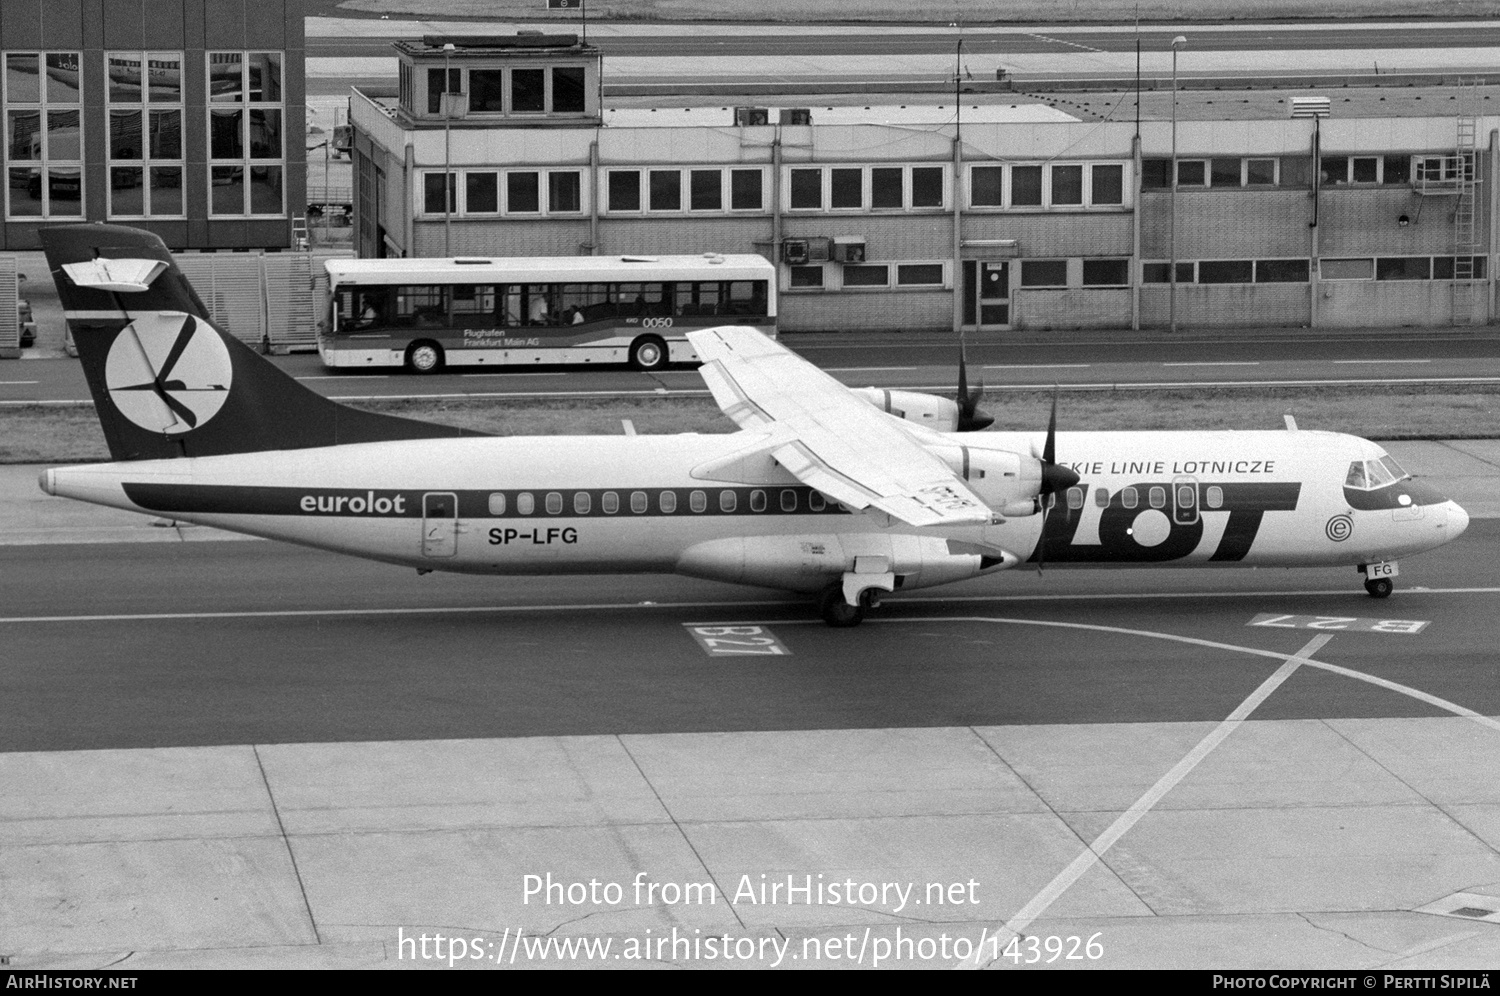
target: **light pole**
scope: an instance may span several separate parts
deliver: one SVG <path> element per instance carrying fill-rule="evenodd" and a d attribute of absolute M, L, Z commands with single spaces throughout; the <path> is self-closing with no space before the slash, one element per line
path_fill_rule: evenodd
<path fill-rule="evenodd" d="M 444 55 L 444 71 L 442 101 L 444 116 L 445 146 L 444 197 L 445 209 L 444 256 L 451 256 L 451 217 L 454 193 L 451 168 L 451 139 L 452 95 L 450 62 L 452 53 L 457 49 L 453 42 L 448 42 L 443 45 Z"/>
<path fill-rule="evenodd" d="M 1170 257 L 1169 280 L 1169 329 L 1174 334 L 1177 329 L 1176 311 L 1177 267 L 1176 222 L 1176 195 L 1178 183 L 1177 138 L 1177 52 L 1187 44 L 1185 36 L 1179 35 L 1172 40 L 1171 137 L 1171 170 L 1169 194 L 1169 243 Z"/>

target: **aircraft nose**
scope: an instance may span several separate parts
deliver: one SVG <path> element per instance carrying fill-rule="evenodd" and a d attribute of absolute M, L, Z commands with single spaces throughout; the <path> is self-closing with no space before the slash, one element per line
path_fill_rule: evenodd
<path fill-rule="evenodd" d="M 1470 517 L 1466 511 L 1455 502 L 1449 500 L 1445 505 L 1447 512 L 1447 530 L 1449 539 L 1455 538 L 1464 532 L 1468 526 Z"/>

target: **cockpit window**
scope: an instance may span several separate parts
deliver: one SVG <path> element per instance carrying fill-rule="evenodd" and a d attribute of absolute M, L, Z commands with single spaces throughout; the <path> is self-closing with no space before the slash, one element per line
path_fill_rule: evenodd
<path fill-rule="evenodd" d="M 1351 462 L 1344 486 L 1361 490 L 1372 490 L 1392 484 L 1409 476 L 1391 457 L 1385 456 L 1379 459 Z"/>

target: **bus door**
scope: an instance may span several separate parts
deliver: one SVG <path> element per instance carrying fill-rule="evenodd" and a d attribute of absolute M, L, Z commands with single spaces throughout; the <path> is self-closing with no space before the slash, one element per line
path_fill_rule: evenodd
<path fill-rule="evenodd" d="M 1199 483 L 1194 477 L 1180 476 L 1173 479 L 1173 522 L 1182 525 L 1191 525 L 1197 521 L 1199 516 Z"/>
<path fill-rule="evenodd" d="M 457 518 L 457 495 L 450 492 L 437 493 L 426 493 L 423 498 L 423 528 L 422 551 L 424 556 L 436 558 L 454 556 L 456 552 Z"/>

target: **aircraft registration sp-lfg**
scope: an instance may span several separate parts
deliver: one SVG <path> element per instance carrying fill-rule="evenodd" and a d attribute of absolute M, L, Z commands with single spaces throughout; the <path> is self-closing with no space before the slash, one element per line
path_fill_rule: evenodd
<path fill-rule="evenodd" d="M 1036 432 L 962 432 L 989 424 L 961 375 L 958 400 L 907 392 L 850 389 L 753 329 L 725 326 L 688 333 L 713 396 L 740 431 L 721 435 L 500 437 L 346 408 L 307 389 L 209 321 L 207 310 L 156 235 L 118 226 L 73 225 L 40 232 L 114 462 L 45 470 L 40 485 L 48 493 L 432 571 L 527 575 L 661 572 L 815 594 L 829 625 L 853 626 L 881 593 L 945 584 L 1027 564 L 1209 567 L 1349 565 L 1362 571 L 1371 595 L 1389 595 L 1399 558 L 1441 546 L 1465 531 L 1467 514 L 1364 438 L 1319 431 L 1067 432 Z"/>

